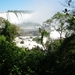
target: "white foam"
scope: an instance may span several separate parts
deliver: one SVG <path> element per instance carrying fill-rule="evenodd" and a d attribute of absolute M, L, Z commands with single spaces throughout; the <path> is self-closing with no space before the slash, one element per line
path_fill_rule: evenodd
<path fill-rule="evenodd" d="M 36 41 L 32 41 L 32 39 L 31 38 L 29 38 L 29 36 L 26 36 L 24 37 L 24 36 L 22 37 L 22 36 L 20 38 L 18 37 L 15 38 L 14 42 L 16 42 L 16 44 L 18 47 L 25 47 L 25 48 L 29 48 L 30 49 L 34 48 L 35 47 L 39 46 L 40 48 L 44 49 L 43 46 L 41 44 L 39 44 Z M 20 43 L 23 39 L 24 43 L 22 44 L 22 43 Z M 20 39 L 20 38 L 22 38 Z"/>

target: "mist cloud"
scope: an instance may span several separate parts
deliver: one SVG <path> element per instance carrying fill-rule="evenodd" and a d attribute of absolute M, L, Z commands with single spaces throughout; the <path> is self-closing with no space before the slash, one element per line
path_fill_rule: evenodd
<path fill-rule="evenodd" d="M 34 11 L 29 19 L 29 21 L 36 22 L 41 24 L 45 21 L 50 18 L 55 14 L 56 10 L 53 10 L 52 4 L 51 6 L 50 3 L 48 3 L 44 1 L 40 1 L 42 0 L 38 1 L 35 7 L 36 11 L 35 9 Z"/>

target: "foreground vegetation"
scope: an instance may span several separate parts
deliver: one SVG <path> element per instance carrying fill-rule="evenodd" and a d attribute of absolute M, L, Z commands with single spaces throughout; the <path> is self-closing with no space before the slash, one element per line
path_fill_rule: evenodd
<path fill-rule="evenodd" d="M 75 75 L 75 70 L 74 72 L 75 68 L 75 35 L 73 35 L 69 37 L 64 40 L 62 45 L 60 47 L 59 45 L 55 46 L 57 44 L 56 41 L 52 43 L 52 44 L 47 47 L 49 48 L 43 51 L 44 50 L 42 50 L 38 47 L 31 50 L 30 50 L 23 48 L 19 48 L 13 44 L 9 43 L 11 42 L 6 41 L 4 36 L 0 36 L 0 75 L 57 75 L 55 74 L 59 75 L 63 75 L 61 74 L 68 75 L 70 74 Z"/>
<path fill-rule="evenodd" d="M 17 35 L 17 34 L 13 32 L 13 29 L 11 33 L 11 28 L 9 27 L 14 27 L 7 21 L 5 21 L 5 27 L 2 29 L 1 27 L 0 42 L 0 75 L 57 75 L 55 74 L 60 75 L 68 75 L 70 74 L 75 75 L 75 70 L 74 72 L 75 68 L 75 34 L 73 33 L 68 37 L 67 37 L 62 40 L 62 44 L 60 41 L 60 39 L 56 40 L 51 41 L 53 42 L 47 43 L 46 46 L 45 44 L 46 48 L 47 49 L 43 50 L 38 47 L 34 48 L 31 50 L 29 50 L 25 48 L 18 48 L 13 42 L 14 36 L 15 38 L 14 34 Z M 15 31 L 16 26 L 14 29 Z M 10 31 L 7 30 L 10 29 Z M 4 32 L 6 33 L 3 33 Z"/>

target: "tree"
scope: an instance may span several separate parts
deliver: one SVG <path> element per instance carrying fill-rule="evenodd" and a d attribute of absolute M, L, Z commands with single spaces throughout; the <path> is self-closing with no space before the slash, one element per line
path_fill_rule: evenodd
<path fill-rule="evenodd" d="M 12 42 L 14 39 L 17 34 L 18 36 L 18 33 L 19 27 L 18 27 L 15 25 L 10 23 L 9 21 L 5 20 L 4 25 L 6 25 L 2 28 L 1 35 L 4 35 L 5 36 L 7 41 Z"/>
<path fill-rule="evenodd" d="M 60 66 L 58 70 L 59 71 L 58 74 L 59 72 L 62 72 L 64 75 L 72 74 L 73 75 L 75 74 L 74 69 L 75 69 L 75 45 L 74 45 L 75 44 L 75 34 L 72 35 L 70 37 L 68 37 L 65 39 L 57 52 L 58 53 L 58 57 L 59 57 L 59 63 L 60 63 Z M 60 71 L 60 70 L 62 70 Z M 60 69 L 60 70 L 59 69 Z M 64 72 L 64 73 L 63 72 Z"/>
<path fill-rule="evenodd" d="M 13 44 L 9 43 L 11 42 L 6 41 L 6 37 L 2 35 L 2 37 L 0 34 L 0 75 L 10 75 L 11 71 L 14 66 L 17 61 L 18 63 L 18 53 L 21 54 L 19 53 L 20 51 L 20 49 L 21 48 L 19 48 Z M 18 50 L 19 50 L 19 51 L 18 51 Z"/>
<path fill-rule="evenodd" d="M 57 12 L 52 18 L 47 20 L 46 22 L 45 20 L 45 23 L 51 25 L 49 26 L 53 27 L 55 31 L 57 31 L 60 35 L 60 43 L 62 43 L 62 37 L 65 33 L 65 36 L 68 32 L 66 25 L 67 24 L 66 20 L 71 16 L 69 16 L 65 14 L 63 14 L 59 12 Z M 68 36 L 68 35 L 67 34 L 67 36 Z"/>
<path fill-rule="evenodd" d="M 67 22 L 68 23 L 67 28 L 71 33 L 71 34 L 75 34 L 75 18 L 73 17 L 72 17 L 68 19 Z"/>
<path fill-rule="evenodd" d="M 43 39 L 45 35 L 46 37 L 49 36 L 49 33 L 44 29 L 39 28 L 39 31 L 41 35 L 41 43 L 43 46 Z"/>

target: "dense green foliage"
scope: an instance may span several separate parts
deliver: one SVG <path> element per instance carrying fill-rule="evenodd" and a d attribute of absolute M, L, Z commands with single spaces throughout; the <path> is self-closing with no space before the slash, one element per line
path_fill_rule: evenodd
<path fill-rule="evenodd" d="M 38 48 L 32 48 L 34 49 L 30 50 L 23 48 L 19 48 L 13 44 L 9 43 L 11 42 L 6 41 L 6 38 L 4 36 L 0 36 L 0 75 L 15 75 L 13 74 L 18 75 L 56 75 L 56 74 L 60 75 L 65 74 L 63 75 L 68 75 L 70 74 L 75 75 L 75 71 L 74 73 L 75 67 L 75 35 L 73 35 L 70 37 L 65 39 L 62 45 L 60 46 L 61 45 L 57 45 L 57 41 L 59 43 L 56 39 L 52 44 L 48 46 L 48 49 L 43 51 L 43 50 L 37 47 Z"/>
<path fill-rule="evenodd" d="M 4 24 L 1 29 L 0 34 L 0 35 L 4 35 L 5 36 L 7 41 L 12 42 L 14 39 L 18 34 L 18 32 L 19 28 L 15 25 L 10 23 L 10 22 L 6 20 L 5 19 Z"/>

